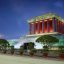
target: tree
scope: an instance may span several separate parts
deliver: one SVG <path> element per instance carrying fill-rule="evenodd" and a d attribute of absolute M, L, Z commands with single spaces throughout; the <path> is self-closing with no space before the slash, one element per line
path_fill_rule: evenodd
<path fill-rule="evenodd" d="M 40 36 L 36 41 L 36 42 L 40 42 L 44 44 L 43 49 L 43 53 L 44 51 L 43 56 L 47 57 L 48 55 L 48 48 L 50 45 L 51 44 L 58 42 L 60 41 L 55 37 L 48 35 L 43 35 L 45 36 Z"/>
<path fill-rule="evenodd" d="M 12 44 L 11 48 L 10 52 L 11 50 L 11 54 L 14 54 L 14 46 Z"/>
<path fill-rule="evenodd" d="M 59 47 L 59 56 L 60 58 L 64 58 L 64 45 L 60 46 Z"/>
<path fill-rule="evenodd" d="M 43 46 L 43 56 L 47 57 L 48 55 L 48 46 L 44 45 L 46 46 Z"/>
<path fill-rule="evenodd" d="M 29 42 L 28 44 L 28 48 L 29 50 L 34 49 L 34 43 L 33 42 Z"/>
<path fill-rule="evenodd" d="M 29 52 L 31 57 L 32 56 L 34 55 L 34 49 L 35 51 L 34 47 L 34 43 L 33 42 L 29 42 L 28 47 L 29 50 L 31 51 Z"/>
<path fill-rule="evenodd" d="M 23 46 L 20 46 L 19 52 L 20 50 L 20 55 L 22 55 L 24 50 Z"/>
<path fill-rule="evenodd" d="M 9 45 L 9 42 L 8 41 L 4 39 L 0 39 L 0 50 L 3 50 L 4 53 L 6 53 L 6 49 Z"/>
<path fill-rule="evenodd" d="M 62 46 L 58 46 L 60 53 L 64 53 L 64 45 Z"/>
<path fill-rule="evenodd" d="M 60 40 L 55 37 L 48 35 L 42 35 L 44 36 L 40 36 L 36 41 L 36 42 L 40 42 L 44 44 L 44 45 L 48 45 L 46 44 L 50 45 L 52 43 L 60 42 L 58 41 Z"/>

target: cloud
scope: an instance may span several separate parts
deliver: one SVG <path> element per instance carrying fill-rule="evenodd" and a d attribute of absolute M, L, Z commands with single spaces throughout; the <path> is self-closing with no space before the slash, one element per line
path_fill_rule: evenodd
<path fill-rule="evenodd" d="M 6 37 L 2 34 L 0 34 L 0 39 Z"/>

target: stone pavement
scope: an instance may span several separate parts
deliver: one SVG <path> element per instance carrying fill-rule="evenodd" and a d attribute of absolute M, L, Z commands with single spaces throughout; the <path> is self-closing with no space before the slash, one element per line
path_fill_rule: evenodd
<path fill-rule="evenodd" d="M 0 64 L 64 64 L 64 61 L 63 60 L 55 59 L 42 58 L 39 58 L 35 57 L 37 58 L 33 57 L 24 56 L 20 56 L 8 55 L 0 54 Z"/>

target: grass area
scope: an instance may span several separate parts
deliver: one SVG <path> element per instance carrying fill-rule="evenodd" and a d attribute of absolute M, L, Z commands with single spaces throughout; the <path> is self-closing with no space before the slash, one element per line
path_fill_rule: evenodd
<path fill-rule="evenodd" d="M 64 64 L 64 61 L 62 60 L 56 60 L 58 59 L 54 60 L 56 59 L 51 59 L 39 58 L 31 57 L 19 56 L 10 55 L 6 55 L 0 54 L 0 64 Z"/>

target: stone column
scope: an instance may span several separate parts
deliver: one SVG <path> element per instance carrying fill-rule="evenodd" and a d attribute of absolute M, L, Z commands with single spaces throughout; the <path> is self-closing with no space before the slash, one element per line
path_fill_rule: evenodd
<path fill-rule="evenodd" d="M 42 31 L 44 34 L 44 20 L 42 20 Z"/>
<path fill-rule="evenodd" d="M 63 33 L 63 26 L 62 28 L 63 24 L 61 20 L 61 33 Z"/>
<path fill-rule="evenodd" d="M 34 23 L 30 23 L 30 33 L 33 34 L 34 34 Z"/>
<path fill-rule="evenodd" d="M 40 22 L 38 20 L 38 35 L 40 32 Z"/>
<path fill-rule="evenodd" d="M 47 32 L 49 32 L 49 19 L 47 22 Z"/>
<path fill-rule="evenodd" d="M 57 19 L 55 18 L 53 18 L 53 31 L 56 32 L 57 32 Z"/>
<path fill-rule="evenodd" d="M 30 24 L 29 22 L 29 32 L 31 35 L 32 26 L 31 22 Z"/>
<path fill-rule="evenodd" d="M 56 29 L 56 33 L 58 30 L 58 19 L 55 19 L 55 23 L 56 27 L 55 25 Z"/>
<path fill-rule="evenodd" d="M 35 28 L 35 34 L 39 33 L 38 32 L 38 22 L 35 22 L 35 26 L 34 24 Z"/>
<path fill-rule="evenodd" d="M 64 27 L 64 21 L 63 23 L 63 29 Z M 63 30 L 63 35 L 64 33 L 64 28 Z"/>
<path fill-rule="evenodd" d="M 44 33 L 47 33 L 48 32 L 47 27 L 47 20 L 48 22 L 47 18 L 45 21 L 44 19 Z"/>
<path fill-rule="evenodd" d="M 34 35 L 35 33 L 35 21 L 34 23 L 33 27 L 34 25 L 33 29 Z"/>
<path fill-rule="evenodd" d="M 40 33 L 42 33 L 42 21 L 40 21 Z"/>
<path fill-rule="evenodd" d="M 59 32 L 59 21 L 57 21 L 57 32 Z M 61 32 L 62 26 L 61 28 L 60 26 L 60 34 Z M 61 21 L 60 24 L 61 26 Z"/>

